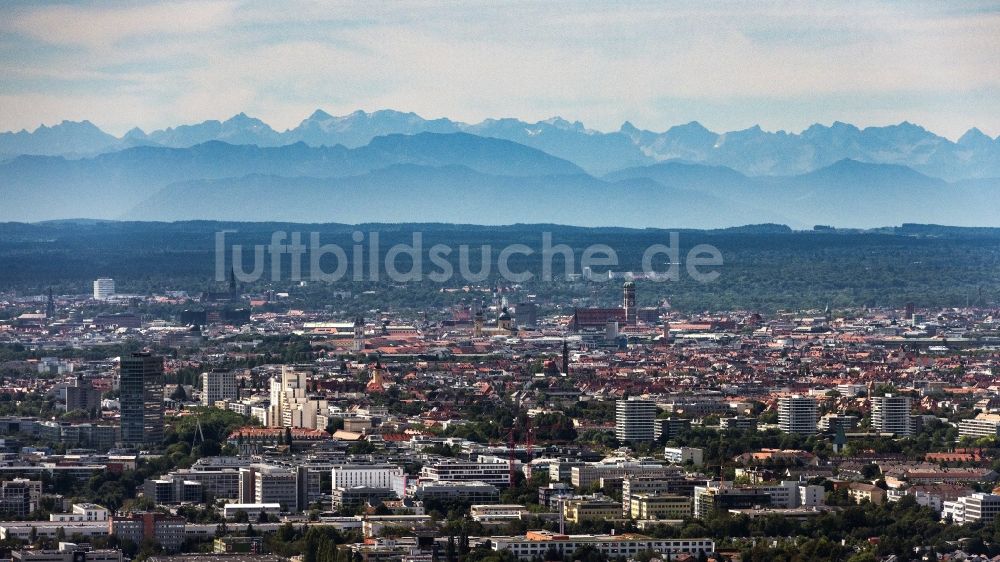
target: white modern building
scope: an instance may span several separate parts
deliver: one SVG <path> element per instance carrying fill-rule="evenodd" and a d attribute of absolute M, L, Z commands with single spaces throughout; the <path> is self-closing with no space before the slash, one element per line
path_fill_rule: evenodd
<path fill-rule="evenodd" d="M 882 396 L 872 396 L 871 401 L 871 410 L 872 414 L 871 425 L 872 430 L 882 433 L 892 433 L 898 436 L 908 436 L 913 433 L 910 414 L 911 406 L 911 397 L 889 394 Z"/>
<path fill-rule="evenodd" d="M 108 521 L 108 510 L 102 506 L 90 503 L 73 504 L 71 513 L 56 513 L 50 514 L 50 521 L 55 522 L 91 522 Z"/>
<path fill-rule="evenodd" d="M 98 278 L 93 283 L 93 298 L 96 300 L 106 300 L 115 295 L 115 283 L 113 279 L 109 278 Z"/>
<path fill-rule="evenodd" d="M 295 512 L 300 510 L 298 488 L 298 475 L 295 470 L 269 465 L 253 465 L 239 469 L 239 504 L 278 504 L 286 511 Z"/>
<path fill-rule="evenodd" d="M 689 461 L 695 466 L 701 466 L 703 463 L 703 450 L 700 448 L 686 447 L 666 447 L 664 451 L 664 459 L 668 462 L 675 464 L 684 464 Z"/>
<path fill-rule="evenodd" d="M 272 379 L 270 385 L 270 410 L 268 416 L 269 427 L 287 427 L 325 430 L 329 414 L 329 405 L 325 399 L 311 398 L 308 394 L 308 379 L 311 371 L 298 369 L 292 366 L 284 365 L 282 369 L 281 375 Z"/>
<path fill-rule="evenodd" d="M 694 517 L 702 517 L 711 512 L 736 508 L 747 508 L 760 506 L 783 509 L 792 509 L 802 507 L 813 507 L 825 505 L 825 489 L 821 486 L 795 481 L 785 481 L 749 486 L 735 486 L 733 482 L 723 482 L 713 481 L 704 486 L 694 487 Z"/>
<path fill-rule="evenodd" d="M 505 523 L 519 520 L 526 516 L 530 513 L 524 505 L 514 504 L 502 504 L 486 505 L 481 504 L 470 506 L 470 515 L 474 521 L 482 523 L 495 523 L 500 522 Z"/>
<path fill-rule="evenodd" d="M 980 413 L 975 418 L 959 421 L 958 427 L 960 437 L 971 437 L 975 438 L 984 437 L 995 437 L 1000 436 L 1000 414 Z"/>
<path fill-rule="evenodd" d="M 572 466 L 570 480 L 572 485 L 578 487 L 587 487 L 602 479 L 617 479 L 629 476 L 636 477 L 652 477 L 665 478 L 683 474 L 683 468 L 676 466 L 670 466 L 651 460 L 637 460 L 615 457 L 610 457 L 596 463 L 589 463 L 582 466 Z"/>
<path fill-rule="evenodd" d="M 331 471 L 331 477 L 332 489 L 340 488 L 344 489 L 358 487 L 381 488 L 392 489 L 397 479 L 402 477 L 404 471 L 400 466 L 388 464 L 351 464 L 334 466 Z"/>
<path fill-rule="evenodd" d="M 234 503 L 232 504 L 226 504 L 223 508 L 225 519 L 234 519 L 237 513 L 246 513 L 249 520 L 256 521 L 260 514 L 279 516 L 282 506 L 278 503 L 252 504 L 246 504 Z"/>
<path fill-rule="evenodd" d="M 202 373 L 202 385 L 201 402 L 203 406 L 210 407 L 214 407 L 217 401 L 232 401 L 237 399 L 238 391 L 235 372 L 231 370 L 214 370 Z"/>
<path fill-rule="evenodd" d="M 793 395 L 780 398 L 778 411 L 779 417 L 779 428 L 786 433 L 813 434 L 817 433 L 817 403 L 814 398 L 800 395 Z"/>
<path fill-rule="evenodd" d="M 657 410 L 653 401 L 631 397 L 626 400 L 617 400 L 616 405 L 616 420 L 615 435 L 618 440 L 624 442 L 654 441 L 654 422 Z"/>
<path fill-rule="evenodd" d="M 483 482 L 500 487 L 506 487 L 510 485 L 510 466 L 505 459 L 499 462 L 444 461 L 424 466 L 421 470 L 420 478 L 432 481 L 465 482 Z"/>
<path fill-rule="evenodd" d="M 943 502 L 942 517 L 946 519 L 950 518 L 953 523 L 959 525 L 980 522 L 991 526 L 1000 511 L 1000 495 L 980 493 L 975 493 L 968 496 L 962 497 L 954 501 Z"/>
<path fill-rule="evenodd" d="M 563 556 L 569 556 L 582 547 L 591 547 L 610 558 L 633 558 L 640 553 L 648 551 L 674 555 L 684 554 L 695 555 L 712 553 L 715 549 L 715 542 L 708 538 L 659 539 L 638 535 L 568 535 L 544 531 L 530 531 L 524 536 L 493 536 L 490 541 L 494 551 L 509 550 L 518 558 L 524 560 L 544 557 L 551 548 Z"/>

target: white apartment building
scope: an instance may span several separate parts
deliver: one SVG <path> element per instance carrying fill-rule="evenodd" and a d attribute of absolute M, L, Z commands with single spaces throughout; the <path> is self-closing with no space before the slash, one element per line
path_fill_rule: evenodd
<path fill-rule="evenodd" d="M 779 417 L 779 428 L 786 433 L 813 434 L 817 433 L 817 403 L 815 398 L 798 395 L 793 395 L 780 398 L 778 411 Z"/>
<path fill-rule="evenodd" d="M 109 278 L 98 278 L 93 283 L 93 298 L 96 300 L 106 300 L 115 295 L 115 283 L 113 279 Z"/>
<path fill-rule="evenodd" d="M 871 401 L 872 420 L 871 425 L 872 429 L 881 433 L 892 433 L 898 436 L 911 436 L 913 432 L 910 413 L 911 407 L 911 397 L 888 394 L 882 396 L 872 396 Z"/>
<path fill-rule="evenodd" d="M 264 514 L 278 516 L 281 511 L 281 505 L 277 503 L 263 504 L 244 504 L 235 503 L 231 504 L 226 504 L 223 508 L 223 514 L 226 519 L 231 519 L 235 518 L 236 514 L 242 512 L 247 514 L 249 519 L 254 520 L 263 512 Z"/>
<path fill-rule="evenodd" d="M 701 466 L 703 463 L 703 450 L 700 448 L 684 447 L 666 447 L 664 451 L 664 459 L 668 462 L 674 464 L 683 464 L 689 461 L 695 466 Z"/>
<path fill-rule="evenodd" d="M 762 504 L 772 508 L 787 509 L 825 505 L 825 490 L 822 486 L 805 484 L 797 481 L 784 481 L 777 483 L 748 486 L 735 486 L 733 482 L 716 482 L 694 488 L 694 517 L 701 517 L 716 509 L 745 508 Z"/>
<path fill-rule="evenodd" d="M 239 504 L 280 504 L 286 511 L 295 512 L 300 510 L 298 499 L 298 476 L 295 470 L 274 466 L 264 465 L 253 465 L 239 468 Z"/>
<path fill-rule="evenodd" d="M 421 469 L 420 478 L 435 481 L 464 482 L 483 482 L 500 487 L 510 486 L 510 467 L 506 459 L 498 462 L 484 462 L 454 461 L 448 460 L 425 466 Z"/>
<path fill-rule="evenodd" d="M 654 401 L 631 397 L 626 400 L 617 400 L 616 405 L 616 420 L 615 435 L 618 440 L 623 442 L 654 441 L 654 422 L 657 410 Z"/>
<path fill-rule="evenodd" d="M 254 418 L 262 425 L 266 427 L 272 427 L 270 415 L 272 409 L 268 406 L 256 405 L 250 407 L 249 412 L 250 417 Z"/>
<path fill-rule="evenodd" d="M 50 521 L 55 522 L 83 522 L 108 521 L 108 510 L 102 506 L 90 503 L 73 504 L 71 513 L 56 513 L 50 514 Z"/>
<path fill-rule="evenodd" d="M 980 493 L 974 493 L 969 496 L 961 497 L 954 501 L 947 501 L 943 503 L 942 516 L 946 519 L 950 517 L 952 522 L 959 525 L 980 522 L 991 526 L 1000 511 L 1000 495 Z"/>
<path fill-rule="evenodd" d="M 603 478 L 624 478 L 628 476 L 639 477 L 669 477 L 684 473 L 680 467 L 664 465 L 658 462 L 649 460 L 636 460 L 611 457 L 596 463 L 591 463 L 581 466 L 575 466 L 571 468 L 571 485 L 578 487 L 587 487 Z"/>
<path fill-rule="evenodd" d="M 528 510 L 524 505 L 514 504 L 501 504 L 483 505 L 470 505 L 470 515 L 474 521 L 483 523 L 504 522 L 519 520 L 529 514 Z"/>
<path fill-rule="evenodd" d="M 328 418 L 329 406 L 326 400 L 318 399 L 313 399 L 308 396 L 308 381 L 309 371 L 297 369 L 292 366 L 284 365 L 280 377 L 272 378 L 270 385 L 270 411 L 268 417 L 269 427 L 288 427 L 314 429 L 326 429 L 326 422 Z"/>
<path fill-rule="evenodd" d="M 984 437 L 995 437 L 1000 435 L 1000 414 L 980 413 L 974 418 L 960 421 L 958 425 L 960 437 L 971 437 L 975 438 Z"/>
<path fill-rule="evenodd" d="M 499 536 L 490 537 L 494 551 L 509 550 L 520 559 L 525 560 L 543 557 L 552 547 L 562 556 L 572 555 L 579 548 L 588 546 L 611 558 L 633 558 L 641 552 L 650 551 L 674 555 L 683 554 L 698 555 L 702 553 L 708 554 L 715 551 L 715 543 L 711 539 L 703 538 L 673 539 L 658 539 L 635 535 L 567 535 L 543 531 L 530 531 L 524 536 L 507 537 Z"/>
<path fill-rule="evenodd" d="M 202 383 L 201 402 L 203 406 L 210 407 L 214 407 L 217 401 L 223 400 L 228 401 L 236 400 L 238 393 L 238 389 L 236 379 L 236 372 L 229 370 L 214 370 L 202 373 Z"/>
<path fill-rule="evenodd" d="M 352 464 L 335 466 L 331 470 L 331 477 L 332 489 L 340 488 L 344 489 L 358 487 L 384 488 L 392 489 L 394 485 L 403 475 L 403 470 L 400 466 L 388 464 Z"/>

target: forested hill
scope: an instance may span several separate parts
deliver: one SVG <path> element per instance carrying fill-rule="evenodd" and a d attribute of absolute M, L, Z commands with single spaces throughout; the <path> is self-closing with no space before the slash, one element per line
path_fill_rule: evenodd
<path fill-rule="evenodd" d="M 997 306 L 1000 301 L 1000 229 L 970 228 L 910 224 L 867 231 L 847 231 L 822 228 L 796 232 L 782 225 L 768 224 L 708 231 L 677 230 L 681 260 L 697 243 L 716 246 L 724 259 L 717 281 L 699 284 L 686 275 L 669 282 L 639 281 L 639 304 L 650 305 L 668 302 L 674 307 L 686 310 L 756 309 L 764 310 L 868 306 L 900 306 L 911 301 L 921 306 Z M 248 261 L 254 245 L 269 245 L 273 231 L 300 232 L 304 240 L 316 231 L 324 244 L 337 244 L 350 251 L 354 231 L 380 234 L 380 262 L 394 243 L 412 244 L 414 233 L 420 233 L 425 259 L 429 247 L 440 243 L 456 249 L 463 244 L 472 248 L 472 270 L 478 272 L 480 249 L 489 245 L 494 262 L 491 277 L 480 285 L 497 284 L 495 257 L 508 244 L 526 244 L 536 254 L 513 264 L 518 271 L 541 273 L 542 234 L 550 233 L 552 244 L 566 244 L 579 257 L 587 246 L 602 243 L 614 249 L 620 262 L 615 271 L 640 271 L 643 251 L 654 244 L 670 244 L 670 230 L 613 228 L 595 229 L 549 225 L 516 225 L 497 227 L 436 224 L 366 225 L 220 222 L 138 223 L 86 221 L 63 221 L 33 224 L 0 222 L 0 292 L 42 295 L 50 286 L 58 294 L 87 294 L 95 277 L 113 277 L 120 292 L 142 294 L 178 289 L 193 294 L 223 286 L 215 281 L 215 233 L 227 229 L 226 244 L 244 244 Z M 353 282 L 351 270 L 337 283 L 310 283 L 303 288 L 288 280 L 287 262 L 283 279 L 244 284 L 245 293 L 273 289 L 291 293 L 287 306 L 323 307 L 331 304 L 334 291 L 350 291 L 354 298 L 334 304 L 345 312 L 392 306 L 434 311 L 467 297 L 440 289 L 466 285 L 461 278 L 443 284 L 427 281 L 393 285 L 384 280 Z M 553 307 L 595 304 L 616 304 L 620 297 L 619 282 L 568 282 L 564 275 L 556 275 L 552 282 L 525 282 L 524 292 Z M 557 258 L 553 270 L 563 272 L 565 264 Z M 309 276 L 309 264 L 306 258 L 302 275 Z"/>

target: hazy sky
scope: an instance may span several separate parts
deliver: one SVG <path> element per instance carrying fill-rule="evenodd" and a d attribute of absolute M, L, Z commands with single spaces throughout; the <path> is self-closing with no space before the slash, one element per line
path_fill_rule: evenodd
<path fill-rule="evenodd" d="M 799 131 L 814 122 L 848 121 L 863 126 L 912 121 L 953 139 L 974 125 L 993 137 L 1000 135 L 1000 2 L 789 2 L 489 2 L 281 2 L 80 3 L 6 2 L 0 22 L 0 130 L 33 129 L 42 123 L 87 119 L 118 135 L 135 125 L 149 129 L 210 119 L 224 119 L 243 110 L 281 130 L 292 127 L 318 107 L 334 114 L 388 108 L 468 121 L 507 116 L 536 120 L 558 115 L 602 130 L 617 129 L 625 119 L 653 131 L 695 119 L 718 132 L 760 124 L 764 129 Z"/>

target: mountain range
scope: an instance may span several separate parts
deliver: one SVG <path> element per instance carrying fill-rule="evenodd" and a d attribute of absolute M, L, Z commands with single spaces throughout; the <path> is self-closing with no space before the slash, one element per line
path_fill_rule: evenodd
<path fill-rule="evenodd" d="M 278 133 L 261 121 L 242 114 L 223 122 L 215 121 L 145 133 L 136 129 L 117 139 L 86 121 L 0 135 L 0 202 L 0 221 L 33 221 L 72 218 L 148 220 L 221 220 L 360 223 L 365 222 L 440 222 L 474 224 L 550 223 L 586 226 L 606 226 L 715 228 L 767 222 L 801 228 L 819 224 L 862 228 L 914 222 L 972 226 L 1000 226 L 1000 142 L 981 133 L 967 133 L 956 144 L 912 124 L 862 129 L 837 123 L 830 127 L 816 125 L 799 134 L 768 133 L 756 128 L 718 135 L 693 122 L 658 134 L 625 124 L 620 131 L 604 134 L 558 118 L 533 124 L 510 119 L 490 120 L 474 125 L 389 111 L 335 117 L 318 110 L 294 129 Z"/>
<path fill-rule="evenodd" d="M 140 146 L 186 148 L 211 141 L 271 148 L 301 142 L 313 147 L 342 145 L 350 149 L 365 146 L 377 137 L 395 134 L 442 133 L 466 133 L 516 142 L 573 162 L 591 174 L 602 175 L 620 169 L 674 160 L 728 167 L 750 176 L 802 174 L 822 168 L 846 158 L 868 163 L 903 164 L 925 174 L 951 181 L 1000 176 L 1000 137 L 993 139 L 973 127 L 955 142 L 908 122 L 888 126 L 860 128 L 838 121 L 829 126 L 815 124 L 800 133 L 768 132 L 757 126 L 745 130 L 716 133 L 696 122 L 675 126 L 663 132 L 644 131 L 626 121 L 618 131 L 600 132 L 558 117 L 533 123 L 511 118 L 489 119 L 473 125 L 448 119 L 425 119 L 416 114 L 389 110 L 370 112 L 359 111 L 337 117 L 318 109 L 297 126 L 280 133 L 261 120 L 241 113 L 224 121 L 213 120 L 148 132 L 135 128 L 119 138 L 106 133 L 88 121 L 66 122 L 50 127 L 42 126 L 32 132 L 0 133 L 0 155 L 58 155 L 78 158 Z"/>

